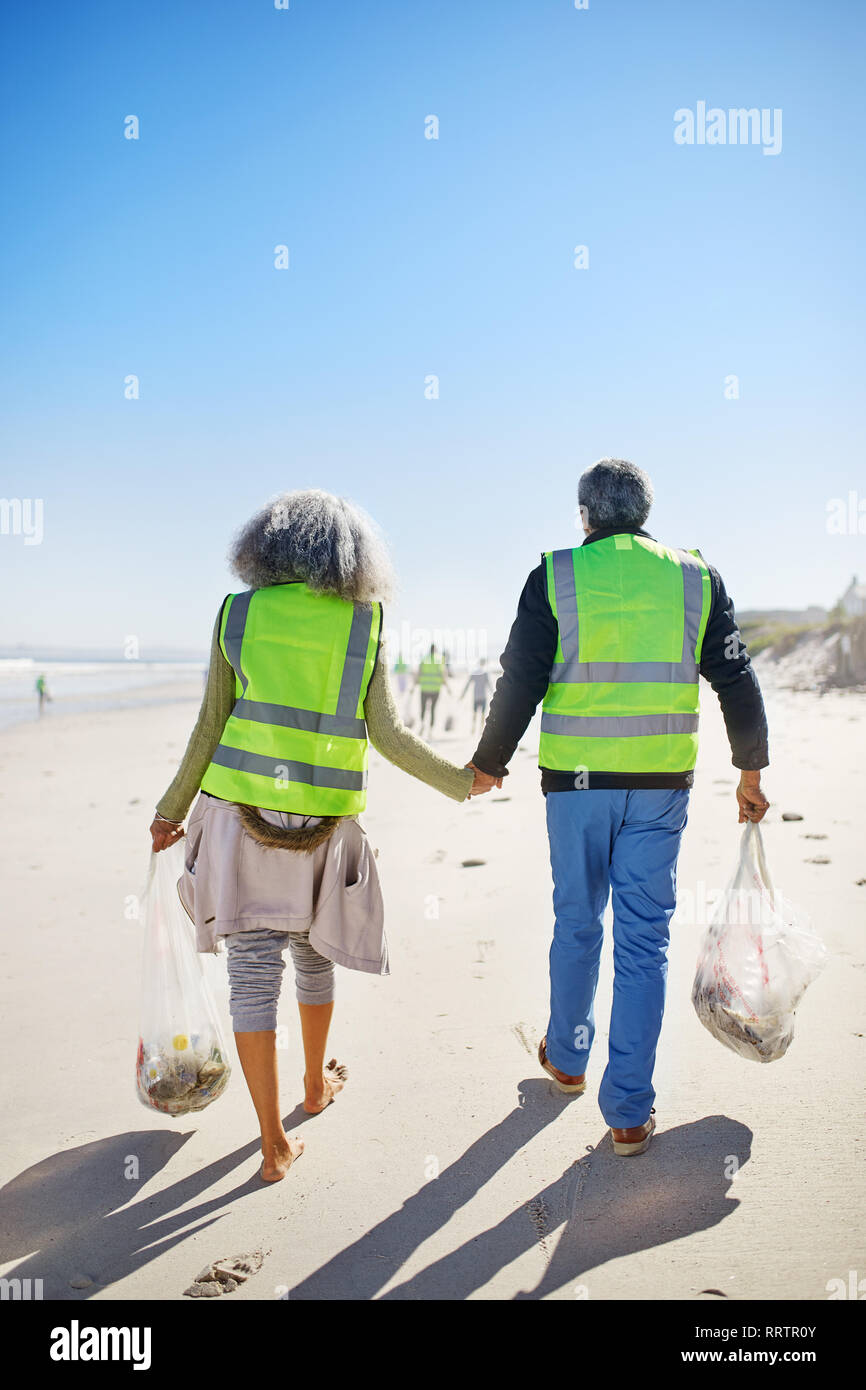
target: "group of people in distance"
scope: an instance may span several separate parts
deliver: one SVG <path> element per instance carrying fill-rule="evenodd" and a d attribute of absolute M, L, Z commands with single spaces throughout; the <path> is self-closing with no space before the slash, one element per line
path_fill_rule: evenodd
<path fill-rule="evenodd" d="M 441 653 L 433 643 L 418 665 L 413 677 L 410 667 L 400 654 L 393 668 L 397 690 L 401 697 L 405 722 L 410 728 L 414 722 L 409 713 L 413 693 L 417 688 L 420 692 L 420 728 L 432 734 L 440 691 L 444 688 L 450 692 L 449 678 L 452 674 L 447 653 Z M 472 729 L 482 729 L 493 688 L 493 684 L 483 656 L 470 671 L 459 699 L 463 700 L 472 689 Z"/>

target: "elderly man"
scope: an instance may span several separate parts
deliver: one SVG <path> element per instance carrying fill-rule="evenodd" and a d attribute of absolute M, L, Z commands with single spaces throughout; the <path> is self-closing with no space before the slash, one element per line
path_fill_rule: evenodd
<path fill-rule="evenodd" d="M 600 1085 L 599 1103 L 618 1155 L 645 1152 L 655 1127 L 652 1078 L 665 998 L 670 920 L 676 905 L 676 865 L 697 754 L 700 672 L 720 698 L 734 764 L 739 770 L 739 821 L 761 820 L 768 806 L 760 786 L 760 770 L 768 765 L 766 721 L 761 692 L 722 580 L 697 551 L 673 549 L 642 530 L 653 500 L 650 479 L 627 460 L 603 459 L 582 474 L 577 497 L 586 540 L 579 547 L 546 553 L 523 589 L 487 720 L 472 765 L 498 786 L 539 701 L 543 700 L 539 754 L 553 872 L 555 925 L 550 955 L 550 1019 L 538 1060 L 563 1092 L 581 1094 L 595 1029 L 594 1011 L 605 907 L 612 892 L 614 983 L 607 1066 Z"/>

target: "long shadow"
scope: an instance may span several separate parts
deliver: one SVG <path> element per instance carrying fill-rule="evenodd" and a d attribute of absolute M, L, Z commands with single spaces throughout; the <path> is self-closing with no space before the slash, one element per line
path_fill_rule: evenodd
<path fill-rule="evenodd" d="M 517 1105 L 503 1120 L 473 1143 L 460 1158 L 408 1199 L 403 1206 L 290 1290 L 289 1300 L 372 1300 L 404 1263 L 413 1250 L 448 1221 L 516 1153 L 537 1134 L 563 1114 L 563 1102 L 545 1079 L 531 1078 L 519 1083 Z"/>
<path fill-rule="evenodd" d="M 484 1285 L 496 1272 L 537 1244 L 548 1263 L 544 1274 L 535 1289 L 518 1293 L 514 1299 L 541 1299 L 571 1283 L 576 1295 L 591 1296 L 591 1285 L 582 1277 L 609 1261 L 640 1252 L 715 1226 L 740 1205 L 727 1195 L 733 1179 L 725 1175 L 732 1154 L 741 1168 L 750 1158 L 752 1133 L 747 1127 L 724 1116 L 713 1116 L 657 1134 L 646 1154 L 630 1160 L 614 1155 L 608 1131 L 597 1146 L 498 1224 L 431 1265 L 383 1296 L 392 1300 L 464 1300 Z"/>
<path fill-rule="evenodd" d="M 598 1146 L 498 1223 L 382 1296 L 394 1300 L 463 1300 L 488 1283 L 498 1271 L 537 1244 L 549 1263 L 538 1285 L 515 1298 L 541 1299 L 607 1262 L 715 1226 L 739 1204 L 727 1195 L 732 1180 L 726 1176 L 730 1154 L 743 1166 L 750 1156 L 751 1131 L 725 1116 L 713 1116 L 656 1135 L 647 1154 L 631 1160 L 614 1157 L 607 1134 Z M 213 1223 L 237 1200 L 268 1191 L 253 1166 L 250 1177 L 219 1196 L 186 1206 L 244 1161 L 258 1159 L 258 1138 L 147 1197 L 138 1194 L 178 1152 L 193 1134 L 151 1130 L 125 1133 L 57 1153 L 31 1167 L 0 1189 L 0 1263 L 21 1260 L 4 1277 L 42 1279 L 44 1299 L 86 1299 Z M 399 1209 L 290 1290 L 290 1299 L 375 1299 L 410 1256 L 528 1142 L 562 1114 L 563 1105 L 543 1079 L 522 1081 L 516 1107 Z M 81 1272 L 97 1281 L 88 1290 L 71 1290 L 68 1280 Z M 308 1118 L 303 1111 L 286 1118 L 287 1129 Z M 138 1178 L 128 1178 L 131 1157 L 138 1163 Z M 179 1287 L 165 1290 L 164 1298 L 179 1297 Z"/>
<path fill-rule="evenodd" d="M 726 1195 L 732 1180 L 725 1176 L 728 1155 L 736 1155 L 740 1167 L 750 1158 L 751 1130 L 725 1116 L 713 1116 L 656 1135 L 648 1153 L 632 1160 L 614 1156 L 608 1132 L 595 1149 L 568 1167 L 555 1181 L 531 1196 L 494 1227 L 468 1241 L 382 1296 L 382 1300 L 464 1300 L 488 1283 L 497 1272 L 536 1245 L 549 1263 L 535 1289 L 518 1293 L 516 1299 L 540 1299 L 612 1259 L 651 1248 L 718 1224 L 740 1204 Z M 530 1081 L 520 1087 L 534 1102 L 516 1110 L 389 1217 L 289 1292 L 289 1298 L 372 1299 L 382 1290 L 417 1247 L 444 1224 L 518 1148 L 560 1113 L 560 1106 L 543 1092 L 547 1083 Z"/>
<path fill-rule="evenodd" d="M 258 1178 L 259 1138 L 146 1197 L 138 1194 L 167 1165 L 196 1131 L 131 1131 L 57 1153 L 28 1168 L 0 1189 L 0 1264 L 20 1258 L 22 1262 L 6 1271 L 5 1278 L 43 1279 L 43 1298 L 83 1300 L 147 1264 L 151 1259 L 216 1222 L 223 1211 L 236 1201 L 271 1189 Z M 249 1178 L 217 1197 L 186 1207 L 245 1160 L 255 1160 Z M 82 1273 L 94 1279 L 94 1285 L 82 1291 L 71 1290 L 68 1280 Z M 286 1118 L 292 1130 L 308 1116 L 301 1110 Z M 182 1293 L 182 1287 L 170 1288 L 164 1296 L 172 1299 Z M 231 1252 L 216 1250 L 215 1257 Z"/>

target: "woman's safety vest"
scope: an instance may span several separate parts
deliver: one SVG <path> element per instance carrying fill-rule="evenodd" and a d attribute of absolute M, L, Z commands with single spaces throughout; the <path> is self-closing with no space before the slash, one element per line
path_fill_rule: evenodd
<path fill-rule="evenodd" d="M 545 553 L 548 601 L 558 624 L 557 651 L 542 709 L 539 762 L 543 768 L 573 772 L 676 773 L 693 769 L 698 752 L 699 661 L 711 600 L 710 572 L 698 551 L 674 550 L 642 536 L 622 532 L 573 549 Z"/>
<path fill-rule="evenodd" d="M 439 691 L 443 685 L 445 677 L 444 670 L 444 663 L 437 661 L 425 660 L 420 663 L 419 670 L 418 684 L 421 691 Z"/>
<path fill-rule="evenodd" d="M 313 591 L 302 583 L 286 583 L 229 595 L 223 607 L 219 641 L 222 651 L 236 673 L 236 701 L 200 786 L 204 791 L 226 800 L 262 808 L 319 816 L 355 815 L 366 806 L 367 735 L 363 709 L 378 650 L 382 618 L 381 605 L 353 603 L 331 594 Z"/>

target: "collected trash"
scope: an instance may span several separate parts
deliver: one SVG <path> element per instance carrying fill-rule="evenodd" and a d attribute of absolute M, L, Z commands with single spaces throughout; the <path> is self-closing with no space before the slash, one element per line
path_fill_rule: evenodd
<path fill-rule="evenodd" d="M 223 1033 L 195 946 L 190 923 L 178 897 L 177 884 L 183 869 L 183 845 L 182 841 L 152 856 L 144 901 L 144 931 L 141 1024 L 136 1066 L 137 1094 L 144 1105 L 175 1117 L 204 1109 L 224 1092 L 231 1073 Z"/>
<path fill-rule="evenodd" d="M 209 1038 L 203 1043 L 200 1034 L 176 1035 L 167 1046 L 164 1041 L 140 1038 L 137 1063 L 139 1094 L 146 1104 L 167 1113 L 177 1115 L 203 1109 L 221 1094 L 228 1082 L 230 1070 L 219 1045 Z"/>
<path fill-rule="evenodd" d="M 758 824 L 749 822 L 743 832 L 738 867 L 714 911 L 700 951 L 691 999 L 701 1023 L 722 1043 L 740 1055 L 761 1062 L 772 1062 L 785 1054 L 793 1037 L 794 1013 L 803 993 L 826 963 L 826 948 L 802 915 L 771 886 Z"/>

